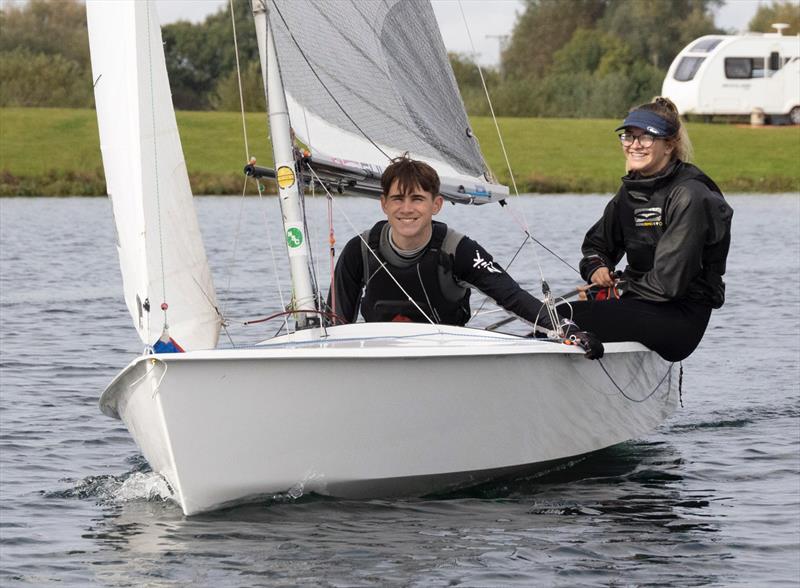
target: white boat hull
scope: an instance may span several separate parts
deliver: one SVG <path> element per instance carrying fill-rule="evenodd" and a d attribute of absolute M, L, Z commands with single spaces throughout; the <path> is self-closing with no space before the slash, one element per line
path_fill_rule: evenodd
<path fill-rule="evenodd" d="M 603 362 L 587 361 L 575 347 L 464 328 L 406 324 L 357 325 L 329 328 L 327 339 L 313 341 L 314 333 L 307 330 L 254 348 L 142 356 L 120 373 L 100 399 L 104 413 L 122 418 L 153 469 L 166 477 L 187 516 L 260 496 L 296 490 L 346 497 L 420 495 L 482 482 L 496 475 L 601 449 L 649 432 L 676 409 L 678 380 L 669 363 L 637 343 L 607 344 Z"/>

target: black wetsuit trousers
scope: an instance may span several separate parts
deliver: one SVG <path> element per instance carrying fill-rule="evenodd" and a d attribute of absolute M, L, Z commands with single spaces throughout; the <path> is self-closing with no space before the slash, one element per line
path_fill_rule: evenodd
<path fill-rule="evenodd" d="M 652 302 L 634 298 L 623 298 L 598 301 L 590 300 L 571 303 L 572 311 L 571 318 L 569 307 L 565 304 L 558 306 L 559 313 L 575 322 L 581 330 L 591 332 L 605 342 L 638 341 L 655 351 L 667 361 L 678 362 L 689 356 L 700 342 L 710 319 L 711 307 L 703 303 L 688 301 Z"/>

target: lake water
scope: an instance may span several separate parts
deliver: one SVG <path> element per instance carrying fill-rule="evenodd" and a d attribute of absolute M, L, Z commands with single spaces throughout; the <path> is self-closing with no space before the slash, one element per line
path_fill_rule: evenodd
<path fill-rule="evenodd" d="M 1 199 L 0 208 L 0 584 L 40 586 L 318 586 L 798 586 L 800 576 L 800 195 L 731 196 L 735 213 L 726 305 L 714 314 L 701 347 L 685 363 L 683 408 L 653 433 L 532 479 L 496 485 L 442 499 L 346 501 L 310 496 L 283 498 L 189 519 L 172 503 L 120 422 L 101 415 L 96 402 L 102 390 L 141 348 L 124 305 L 109 203 L 106 199 Z M 231 321 L 231 340 L 236 344 L 255 342 L 272 334 L 278 325 L 240 326 L 245 320 L 263 317 L 281 309 L 268 237 L 278 235 L 275 199 L 198 198 L 199 215 L 222 306 Z M 510 208 L 527 218 L 536 236 L 575 266 L 583 233 L 600 214 L 608 197 L 560 195 L 514 199 Z M 440 217 L 479 241 L 504 264 L 520 246 L 523 237 L 509 209 L 447 206 Z M 376 202 L 340 198 L 335 215 L 339 246 L 379 217 Z M 578 280 L 574 270 L 540 250 L 543 270 L 555 292 L 570 290 Z M 519 281 L 538 292 L 532 248 L 528 247 L 509 270 Z M 328 280 L 324 246 L 317 253 L 321 282 Z M 324 201 L 312 201 L 308 206 L 324 218 Z M 279 270 L 283 296 L 288 291 L 286 274 Z M 325 224 L 316 224 L 316 234 L 327 237 Z"/>

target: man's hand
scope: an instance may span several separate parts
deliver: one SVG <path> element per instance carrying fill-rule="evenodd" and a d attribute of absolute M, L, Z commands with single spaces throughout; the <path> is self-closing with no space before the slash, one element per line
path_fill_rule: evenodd
<path fill-rule="evenodd" d="M 604 348 L 603 344 L 594 334 L 584 331 L 578 330 L 578 326 L 573 323 L 566 325 L 564 344 L 579 345 L 585 352 L 584 356 L 588 359 L 599 359 L 603 357 L 604 353 Z"/>

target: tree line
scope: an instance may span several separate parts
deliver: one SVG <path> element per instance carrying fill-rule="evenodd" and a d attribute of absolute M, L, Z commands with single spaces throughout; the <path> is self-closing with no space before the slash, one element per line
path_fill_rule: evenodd
<path fill-rule="evenodd" d="M 0 14 L 0 106 L 75 107 L 94 108 L 85 4 L 80 0 L 29 0 L 26 4 L 3 7 Z M 240 110 L 240 105 L 230 5 L 226 4 L 216 13 L 209 16 L 201 23 L 180 21 L 161 27 L 166 62 L 175 108 L 185 110 Z M 245 105 L 248 111 L 264 110 L 265 104 L 255 32 L 252 22 L 249 0 L 234 0 L 235 19 Z"/>
<path fill-rule="evenodd" d="M 714 25 L 712 10 L 723 0 L 525 0 L 498 67 L 484 70 L 496 114 L 503 116 L 577 117 L 618 117 L 634 104 L 646 101 L 658 93 L 670 62 L 687 43 L 703 34 L 724 33 Z M 12 5 L 0 11 L 0 106 L 93 107 L 92 82 L 84 4 L 79 0 L 31 0 L 23 5 Z M 230 8 L 229 3 L 200 23 L 181 21 L 161 27 L 175 108 L 189 110 L 239 110 L 240 106 Z M 258 112 L 266 107 L 249 0 L 235 0 L 234 9 L 245 109 Z M 489 111 L 477 68 L 469 56 L 450 54 L 450 60 L 469 114 L 486 115 Z M 790 0 L 775 0 L 769 5 L 761 5 L 749 26 L 752 31 L 771 32 L 771 23 L 784 22 L 791 26 L 784 34 L 800 33 L 800 7 Z"/>
<path fill-rule="evenodd" d="M 524 9 L 518 18 L 506 48 L 502 53 L 500 69 L 492 72 L 495 89 L 492 101 L 496 111 L 508 116 L 571 117 L 616 117 L 622 115 L 633 105 L 648 101 L 659 93 L 669 65 L 682 48 L 701 35 L 727 33 L 715 26 L 712 10 L 724 3 L 719 0 L 525 0 Z M 750 31 L 773 32 L 772 23 L 783 22 L 791 25 L 783 34 L 797 34 L 800 30 L 800 8 L 795 2 L 775 0 L 769 5 L 761 5 L 749 26 Z M 485 100 L 474 83 L 462 77 L 462 92 L 471 114 L 487 114 Z M 464 62 L 455 71 L 466 70 Z"/>

